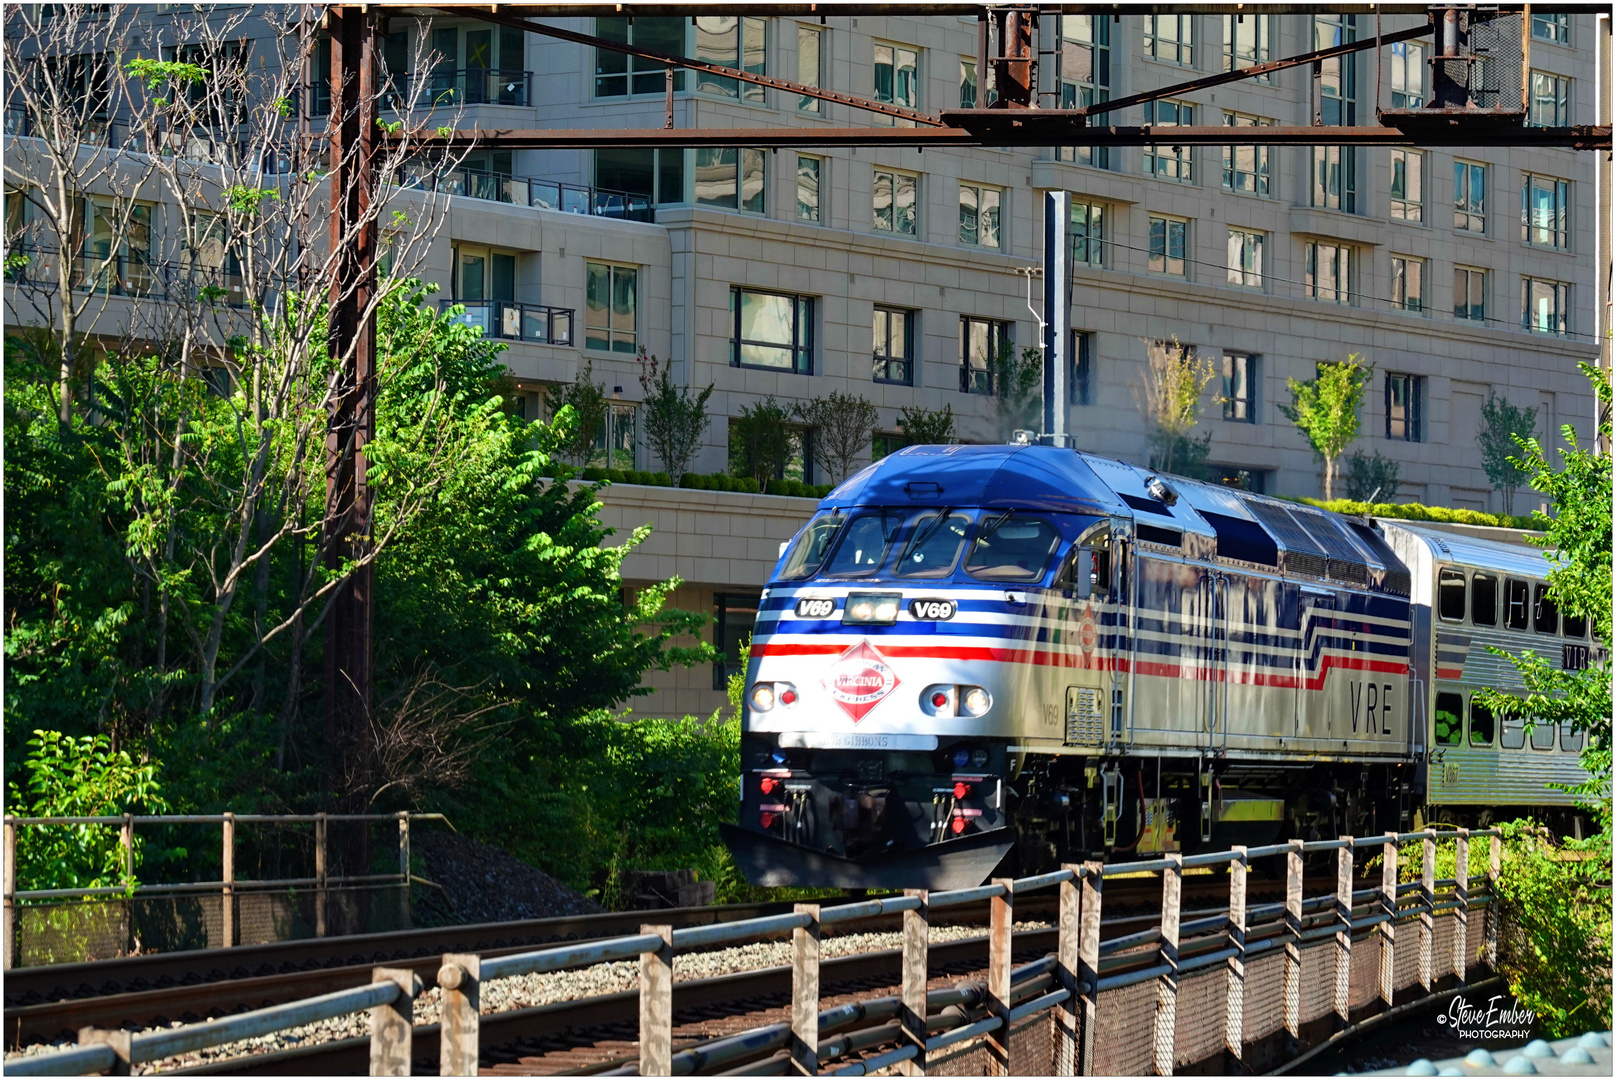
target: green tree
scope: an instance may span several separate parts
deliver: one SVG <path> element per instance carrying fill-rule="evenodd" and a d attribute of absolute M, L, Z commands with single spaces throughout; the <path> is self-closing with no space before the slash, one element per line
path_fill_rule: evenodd
<path fill-rule="evenodd" d="M 1012 342 L 1005 340 L 990 361 L 993 387 L 994 435 L 997 441 L 1007 442 L 1015 430 L 1041 430 L 1042 394 L 1042 353 L 1038 348 L 1028 346 L 1017 352 Z"/>
<path fill-rule="evenodd" d="M 1357 437 L 1360 427 L 1359 412 L 1365 390 L 1373 374 L 1373 366 L 1363 364 L 1360 354 L 1353 353 L 1345 361 L 1319 364 L 1315 378 L 1300 383 L 1293 378 L 1286 381 L 1293 400 L 1290 405 L 1279 404 L 1279 410 L 1307 436 L 1316 456 L 1324 463 L 1324 499 L 1334 499 L 1334 485 L 1340 457 Z"/>
<path fill-rule="evenodd" d="M 1516 457 L 1518 450 L 1516 438 L 1532 439 L 1536 437 L 1536 408 L 1515 407 L 1504 399 L 1491 392 L 1481 411 L 1481 427 L 1477 436 L 1484 469 L 1491 483 L 1501 493 L 1505 514 L 1513 514 L 1515 493 L 1520 485 L 1530 480 L 1531 474 Z"/>
<path fill-rule="evenodd" d="M 1196 354 L 1192 347 L 1183 345 L 1175 338 L 1147 342 L 1147 366 L 1141 377 L 1140 404 L 1145 416 L 1151 449 L 1150 468 L 1187 475 L 1204 474 L 1204 462 L 1210 447 L 1210 434 L 1197 441 L 1189 433 L 1198 424 L 1204 389 L 1217 373 L 1211 359 Z"/>
<path fill-rule="evenodd" d="M 698 448 L 708 423 L 707 406 L 715 387 L 711 384 L 699 392 L 673 383 L 671 360 L 664 366 L 642 346 L 637 358 L 641 368 L 640 382 L 644 396 L 639 410 L 646 443 L 676 487 L 680 485 L 686 467 Z"/>
<path fill-rule="evenodd" d="M 554 389 L 545 396 L 551 421 L 565 429 L 566 433 L 558 450 L 569 460 L 579 466 L 587 465 L 595 451 L 597 442 L 604 428 L 610 406 L 604 384 L 594 381 L 591 360 L 586 360 L 578 370 L 574 381 Z"/>
<path fill-rule="evenodd" d="M 1383 456 L 1377 451 L 1370 455 L 1357 451 L 1348 457 L 1344 488 L 1346 499 L 1360 502 L 1389 501 L 1396 497 L 1399 485 L 1400 466 L 1397 461 Z"/>
<path fill-rule="evenodd" d="M 834 390 L 829 395 L 796 406 L 795 413 L 798 419 L 811 430 L 813 455 L 816 461 L 837 484 L 846 479 L 861 460 L 867 460 L 867 452 L 879 415 L 876 407 L 863 397 Z"/>
<path fill-rule="evenodd" d="M 769 481 L 781 475 L 792 454 L 792 414 L 769 396 L 742 408 L 740 417 L 730 420 L 729 431 L 730 470 L 733 476 L 751 478 L 757 483 L 759 491 L 767 491 Z"/>
<path fill-rule="evenodd" d="M 928 410 L 918 407 L 904 406 L 900 412 L 898 425 L 911 444 L 924 445 L 945 445 L 955 442 L 955 420 L 951 404 L 946 404 L 942 410 Z"/>
<path fill-rule="evenodd" d="M 1547 574 L 1549 594 L 1562 614 L 1586 619 L 1596 647 L 1590 667 L 1567 671 L 1528 651 L 1518 655 L 1492 650 L 1512 661 L 1526 689 L 1520 695 L 1491 690 L 1482 695 L 1489 707 L 1546 722 L 1564 724 L 1585 734 L 1581 760 L 1589 778 L 1574 789 L 1608 833 L 1611 813 L 1611 667 L 1612 571 L 1611 384 L 1608 374 L 1588 364 L 1579 365 L 1592 384 L 1599 407 L 1598 435 L 1594 449 L 1582 447 L 1573 426 L 1563 426 L 1560 468 L 1555 467 L 1538 438 L 1517 437 L 1518 464 L 1536 489 L 1552 498 L 1553 516 L 1537 512 L 1532 517 L 1543 535 L 1536 539 L 1553 565 Z"/>
<path fill-rule="evenodd" d="M 8 813 L 19 817 L 96 817 L 162 813 L 169 809 L 157 779 L 157 763 L 137 763 L 126 750 L 114 750 L 107 735 L 73 738 L 56 731 L 35 730 L 23 765 L 27 776 L 27 791 L 10 785 Z M 111 825 L 19 826 L 16 850 L 19 889 L 95 888 L 134 883 L 126 872 L 119 829 Z M 133 842 L 132 865 L 139 866 L 144 842 L 137 832 Z"/>

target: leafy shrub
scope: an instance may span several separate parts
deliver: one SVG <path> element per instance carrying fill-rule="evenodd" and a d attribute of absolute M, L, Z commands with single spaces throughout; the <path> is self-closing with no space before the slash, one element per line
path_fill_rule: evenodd
<path fill-rule="evenodd" d="M 1366 501 L 1377 495 L 1395 497 L 1399 488 L 1400 466 L 1397 461 L 1385 457 L 1376 450 L 1369 456 L 1358 450 L 1347 457 L 1344 488 L 1346 499 L 1356 501 Z"/>
<path fill-rule="evenodd" d="M 1316 507 L 1338 513 L 1361 516 L 1365 515 L 1392 519 L 1466 524 L 1478 526 L 1519 529 L 1537 529 L 1531 517 L 1496 515 L 1474 510 L 1424 506 L 1420 504 L 1363 503 L 1346 499 L 1326 500 L 1300 498 L 1295 500 Z"/>

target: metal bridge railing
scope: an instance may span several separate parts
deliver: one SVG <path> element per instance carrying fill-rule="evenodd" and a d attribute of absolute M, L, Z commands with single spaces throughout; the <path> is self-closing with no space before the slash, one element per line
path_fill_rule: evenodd
<path fill-rule="evenodd" d="M 474 954 L 445 954 L 437 976 L 441 1000 L 439 1063 L 442 1075 L 475 1075 L 480 1051 L 480 985 L 487 980 L 639 957 L 639 1060 L 601 1075 L 683 1076 L 746 1063 L 746 1072 L 863 1075 L 906 1061 L 922 1075 L 929 1056 L 981 1037 L 992 1075 L 1009 1075 L 1010 1031 L 1025 1019 L 1053 1010 L 1055 1075 L 1093 1075 L 1096 1071 L 1096 1035 L 1102 994 L 1147 982 L 1157 983 L 1150 1062 L 1158 1076 L 1172 1074 L 1180 979 L 1197 970 L 1223 963 L 1226 975 L 1225 1046 L 1240 1057 L 1247 962 L 1267 951 L 1283 949 L 1284 1029 L 1301 1038 L 1302 955 L 1309 943 L 1333 938 L 1333 1011 L 1348 1020 L 1351 959 L 1355 943 L 1378 946 L 1379 997 L 1389 1009 L 1397 989 L 1398 923 L 1417 922 L 1418 984 L 1430 992 L 1435 978 L 1435 915 L 1452 911 L 1451 972 L 1465 982 L 1470 909 L 1485 905 L 1485 952 L 1489 965 L 1496 964 L 1498 910 L 1495 885 L 1501 866 L 1500 830 L 1427 830 L 1412 833 L 1279 844 L 1118 864 L 1071 864 L 1046 874 L 946 892 L 907 891 L 903 896 L 826 907 L 798 903 L 792 913 L 692 928 L 648 924 L 637 934 L 486 959 Z M 371 985 L 219 1020 L 140 1035 L 84 1029 L 79 1048 L 7 1062 L 9 1075 L 49 1075 L 104 1071 L 279 1031 L 321 1019 L 371 1008 L 371 1075 L 408 1075 L 412 1052 L 409 1016 L 418 988 L 410 972 L 376 967 Z M 672 1052 L 673 970 L 680 952 L 786 934 L 792 934 L 792 1019 Z M 826 925 L 902 913 L 901 994 L 820 1009 L 820 940 Z M 987 978 L 928 991 L 928 921 L 932 912 L 987 899 L 990 903 Z M 1143 872 L 1161 875 L 1161 923 L 1148 931 L 1099 942 L 1104 880 Z M 1051 886 L 1059 889 L 1057 952 L 1017 968 L 1011 964 L 1015 896 Z M 1230 874 L 1228 908 L 1210 917 L 1180 920 L 1184 870 L 1226 865 Z M 1285 857 L 1286 901 L 1247 907 L 1247 870 L 1253 859 Z M 1304 856 L 1337 851 L 1336 889 L 1327 895 L 1304 898 Z M 1382 881 L 1377 888 L 1354 890 L 1354 851 L 1380 848 Z M 1485 890 L 1472 888 L 1468 865 L 1469 840 L 1490 837 Z M 1399 884 L 1399 848 L 1420 844 L 1421 881 Z M 1456 840 L 1456 876 L 1438 880 L 1434 870 L 1437 841 Z M 899 1046 L 866 1060 L 841 1063 L 851 1053 L 894 1042 Z"/>

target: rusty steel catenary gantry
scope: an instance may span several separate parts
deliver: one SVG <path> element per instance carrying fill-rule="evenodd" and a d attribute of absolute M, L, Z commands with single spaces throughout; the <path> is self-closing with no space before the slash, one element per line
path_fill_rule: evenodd
<path fill-rule="evenodd" d="M 1224 145 L 1231 139 L 1226 126 L 1121 126 L 1102 123 L 1110 114 L 1152 101 L 1311 64 L 1316 82 L 1327 60 L 1415 38 L 1432 37 L 1433 95 L 1428 107 L 1410 110 L 1382 110 L 1376 79 L 1375 124 L 1326 125 L 1317 111 L 1312 125 L 1241 128 L 1241 143 L 1276 145 L 1414 145 L 1555 147 L 1610 152 L 1611 124 L 1546 127 L 1527 125 L 1531 13 L 1608 13 L 1607 3 L 1574 3 L 1467 5 L 1387 4 L 1263 5 L 1263 13 L 1338 11 L 1374 17 L 1374 34 L 1358 40 L 1071 109 L 1043 107 L 1052 94 L 1039 74 L 1040 58 L 1059 54 L 1044 41 L 1059 14 L 1119 16 L 1159 13 L 1252 14 L 1246 4 L 1128 5 L 1081 3 L 1004 6 L 968 4 L 614 4 L 609 9 L 618 16 L 749 14 L 820 19 L 886 15 L 976 17 L 978 72 L 992 71 L 999 98 L 990 108 L 926 112 L 572 31 L 533 20 L 599 15 L 601 5 L 573 4 L 336 5 L 324 14 L 331 41 L 332 106 L 325 135 L 331 159 L 331 241 L 343 251 L 331 297 L 331 354 L 350 358 L 329 419 L 326 520 L 333 570 L 363 554 L 370 534 L 372 503 L 366 480 L 364 447 L 374 430 L 375 328 L 370 309 L 376 286 L 377 225 L 365 213 L 375 197 L 374 150 L 385 140 L 400 140 L 426 153 L 477 146 L 511 149 L 737 146 L 764 148 L 883 145 L 926 147 Z M 376 38 L 390 17 L 462 16 L 653 62 L 666 68 L 666 120 L 660 129 L 380 129 Z M 914 126 L 682 129 L 674 127 L 674 72 L 684 68 L 881 114 Z M 364 730 L 371 699 L 373 572 L 363 561 L 340 590 L 327 623 L 326 682 L 327 738 Z M 1521 28 L 1521 100 L 1484 107 L 1458 76 L 1479 58 L 1470 49 L 1471 26 L 1518 15 Z M 1423 25 L 1383 33 L 1385 15 L 1423 15 Z"/>

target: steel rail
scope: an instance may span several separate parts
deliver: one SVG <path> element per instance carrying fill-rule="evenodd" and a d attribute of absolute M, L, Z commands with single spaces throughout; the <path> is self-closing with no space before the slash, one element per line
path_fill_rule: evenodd
<path fill-rule="evenodd" d="M 720 15 L 759 15 L 761 10 L 774 17 L 825 19 L 829 17 L 928 16 L 976 17 L 989 9 L 983 3 L 785 3 L 768 5 L 765 9 L 755 2 L 681 3 L 629 2 L 611 5 L 610 15 L 634 17 Z M 1119 7 L 1116 3 L 1066 2 L 1035 5 L 1041 14 L 1084 14 L 1127 17 L 1154 14 L 1252 14 L 1251 3 L 1211 2 L 1177 4 L 1149 3 Z M 570 18 L 594 17 L 603 13 L 599 3 L 497 4 L 497 10 L 519 17 Z M 1323 10 L 1342 13 L 1427 16 L 1430 5 L 1403 0 L 1379 5 L 1365 2 L 1330 3 L 1322 6 Z M 1609 11 L 1609 4 L 1552 0 L 1529 5 L 1535 13 L 1599 14 Z M 1320 4 L 1285 2 L 1262 6 L 1263 13 L 1314 15 L 1321 10 Z M 493 5 L 466 5 L 447 8 L 452 12 L 484 17 Z M 1503 14 L 1518 14 L 1525 6 L 1518 2 L 1496 5 Z"/>

